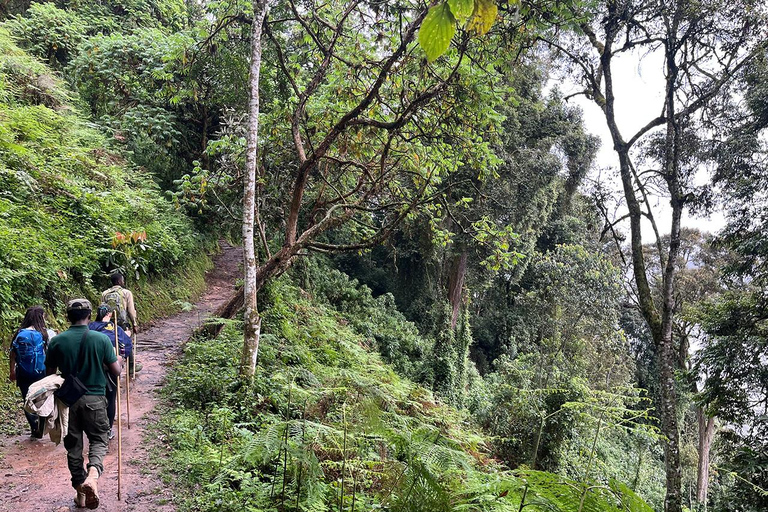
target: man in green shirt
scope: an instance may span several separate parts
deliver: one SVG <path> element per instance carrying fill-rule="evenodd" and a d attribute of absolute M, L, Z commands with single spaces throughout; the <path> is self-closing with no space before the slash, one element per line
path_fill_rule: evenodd
<path fill-rule="evenodd" d="M 65 378 L 76 371 L 78 377 L 87 389 L 86 393 L 69 408 L 69 423 L 68 432 L 64 440 L 72 484 L 77 492 L 75 503 L 79 507 L 97 508 L 99 503 L 97 481 L 103 470 L 103 459 L 108 449 L 109 422 L 107 416 L 106 381 L 105 366 L 115 377 L 120 375 L 122 366 L 108 337 L 102 333 L 87 330 L 92 308 L 88 299 L 74 299 L 67 303 L 67 316 L 72 325 L 68 330 L 52 338 L 46 356 L 46 365 L 48 374 L 56 373 L 57 368 Z M 88 436 L 89 450 L 87 472 L 83 465 L 83 432 Z M 83 347 L 81 365 L 77 369 L 81 343 Z"/>

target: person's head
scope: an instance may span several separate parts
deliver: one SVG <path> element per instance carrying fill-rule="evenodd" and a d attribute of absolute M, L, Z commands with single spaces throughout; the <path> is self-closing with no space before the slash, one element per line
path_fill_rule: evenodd
<path fill-rule="evenodd" d="M 32 327 L 43 335 L 43 338 L 48 342 L 48 336 L 45 321 L 45 313 L 43 307 L 39 306 L 35 306 L 28 308 L 22 321 L 20 328 L 21 329 Z"/>
<path fill-rule="evenodd" d="M 110 277 L 112 285 L 114 286 L 116 285 L 123 286 L 125 282 L 124 277 L 119 271 L 116 271 L 112 273 Z"/>
<path fill-rule="evenodd" d="M 111 314 L 112 312 L 108 304 L 103 303 L 96 309 L 96 321 L 105 322 L 109 322 L 111 319 Z"/>
<path fill-rule="evenodd" d="M 67 319 L 74 325 L 86 324 L 90 318 L 92 309 L 91 303 L 87 299 L 81 298 L 70 300 L 67 304 Z"/>

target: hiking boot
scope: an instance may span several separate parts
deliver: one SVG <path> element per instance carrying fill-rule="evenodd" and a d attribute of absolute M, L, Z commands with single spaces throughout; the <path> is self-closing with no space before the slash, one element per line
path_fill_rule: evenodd
<path fill-rule="evenodd" d="M 129 360 L 128 373 L 129 378 L 133 378 L 135 373 L 136 373 L 140 372 L 143 367 L 143 366 L 140 362 L 131 363 L 132 360 Z M 135 366 L 135 371 L 134 369 Z"/>
<path fill-rule="evenodd" d="M 74 497 L 74 502 L 77 508 L 86 508 L 86 495 L 83 490 L 81 485 L 76 487 L 76 491 L 77 493 L 75 499 Z"/>
<path fill-rule="evenodd" d="M 85 506 L 89 509 L 96 509 L 99 505 L 99 499 L 97 485 L 97 481 L 99 477 L 98 470 L 94 467 L 90 467 L 89 469 L 87 478 L 81 486 L 82 491 L 85 495 Z"/>
<path fill-rule="evenodd" d="M 128 358 L 128 375 L 133 378 L 134 373 L 140 372 L 143 367 L 141 363 L 136 362 L 134 353 L 131 353 Z M 135 366 L 135 371 L 133 370 Z"/>

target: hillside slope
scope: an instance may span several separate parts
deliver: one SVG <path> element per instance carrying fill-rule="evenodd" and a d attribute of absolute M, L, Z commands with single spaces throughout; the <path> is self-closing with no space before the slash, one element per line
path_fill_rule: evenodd
<path fill-rule="evenodd" d="M 648 511 L 652 509 L 619 482 L 574 481 L 557 475 L 535 471 L 508 471 L 488 455 L 486 439 L 463 413 L 436 401 L 431 392 L 400 376 L 374 352 L 373 339 L 353 327 L 363 319 L 322 302 L 284 276 L 270 285 L 263 298 L 263 332 L 257 374 L 251 386 L 243 386 L 236 376 L 242 337 L 237 322 L 230 323 L 219 338 L 191 340 L 170 376 L 165 396 L 176 406 L 165 416 L 163 431 L 170 453 L 165 455 L 168 483 L 174 483 L 180 508 L 188 511 L 297 510 L 329 511 L 380 510 L 405 511 L 517 511 L 525 498 L 526 510 L 599 511 Z"/>
<path fill-rule="evenodd" d="M 65 324 L 63 306 L 67 299 L 79 294 L 97 300 L 99 291 L 107 286 L 109 270 L 120 268 L 128 274 L 129 285 L 141 298 L 139 315 L 141 322 L 170 311 L 175 300 L 185 300 L 203 290 L 202 275 L 209 261 L 201 252 L 202 241 L 185 216 L 174 209 L 149 177 L 109 147 L 105 136 L 94 128 L 77 108 L 77 99 L 55 73 L 15 45 L 5 30 L 0 26 L 0 339 L 4 348 L 27 307 L 41 303 L 48 311 L 48 323 L 59 330 Z M 16 392 L 7 381 L 7 352 L 3 351 L 0 363 L 0 411 L 13 406 Z"/>

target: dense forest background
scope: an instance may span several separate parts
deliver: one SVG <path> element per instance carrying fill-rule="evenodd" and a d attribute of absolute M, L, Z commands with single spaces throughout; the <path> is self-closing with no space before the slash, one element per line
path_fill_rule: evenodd
<path fill-rule="evenodd" d="M 250 313 L 222 323 L 222 333 L 190 341 L 164 392 L 176 406 L 164 428 L 172 440 L 167 472 L 178 475 L 179 504 L 190 510 L 663 510 L 762 511 L 768 509 L 768 303 L 766 292 L 768 71 L 765 4 L 750 1 L 492 2 L 372 2 L 116 0 L 30 3 L 10 0 L 0 4 L 0 333 L 6 341 L 28 305 L 44 304 L 55 327 L 62 327 L 63 303 L 76 293 L 95 298 L 113 269 L 123 269 L 140 300 L 142 321 L 180 309 L 204 287 L 203 276 L 216 237 L 239 241 L 249 212 L 259 301 L 256 372 L 249 377 L 242 340 L 252 338 Z M 612 58 L 664 54 L 664 108 L 634 135 L 619 131 Z M 557 85 L 565 76 L 604 111 L 617 157 L 611 187 L 594 177 L 598 141 Z M 683 227 L 682 213 L 724 212 L 728 225 L 716 234 Z M 2 408 L 15 408 L 15 390 L 4 381 Z"/>

